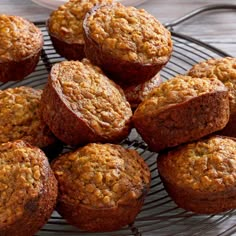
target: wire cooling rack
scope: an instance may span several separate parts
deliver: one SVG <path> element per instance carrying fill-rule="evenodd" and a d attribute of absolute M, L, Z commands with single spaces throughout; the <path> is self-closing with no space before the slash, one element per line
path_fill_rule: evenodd
<path fill-rule="evenodd" d="M 46 225 L 35 235 L 42 236 L 50 236 L 55 235 L 62 236 L 93 235 L 114 236 L 121 235 L 150 236 L 154 235 L 163 236 L 191 236 L 195 235 L 214 236 L 221 236 L 234 235 L 236 232 L 236 210 L 232 210 L 221 214 L 213 215 L 200 215 L 189 212 L 177 207 L 174 202 L 170 199 L 163 186 L 158 174 L 156 163 L 157 153 L 150 152 L 145 144 L 135 130 L 132 131 L 128 138 L 122 142 L 122 146 L 137 150 L 149 165 L 152 175 L 151 188 L 140 213 L 133 224 L 127 226 L 118 231 L 106 233 L 91 233 L 82 231 L 68 224 L 61 216 L 54 212 Z M 161 72 L 161 76 L 166 80 L 178 74 L 185 74 L 192 65 L 200 61 L 212 58 L 229 56 L 229 55 L 211 46 L 185 35 L 174 32 L 173 27 L 194 16 L 204 11 L 219 9 L 236 9 L 236 5 L 214 5 L 199 9 L 171 23 L 165 24 L 172 32 L 172 36 L 174 44 L 174 51 L 170 61 Z M 9 87 L 14 87 L 23 85 L 38 88 L 43 88 L 47 80 L 48 73 L 52 65 L 57 62 L 64 60 L 64 58 L 60 57 L 55 51 L 48 35 L 44 22 L 37 22 L 36 24 L 43 32 L 45 42 L 40 61 L 35 71 L 22 81 L 4 83 L 0 83 L 0 89 L 5 89 Z"/>

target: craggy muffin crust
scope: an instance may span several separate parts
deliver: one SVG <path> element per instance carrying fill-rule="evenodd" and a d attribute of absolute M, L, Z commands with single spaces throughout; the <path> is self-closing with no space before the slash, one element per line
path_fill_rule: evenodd
<path fill-rule="evenodd" d="M 59 196 L 57 209 L 61 215 L 71 223 L 82 229 L 93 231 L 109 231 L 118 229 L 127 224 L 132 223 L 142 206 L 144 198 L 149 188 L 150 182 L 150 172 L 148 166 L 135 150 L 128 150 L 119 145 L 109 144 L 100 144 L 92 143 L 73 152 L 66 154 L 53 161 L 52 168 L 59 183 Z"/>
<path fill-rule="evenodd" d="M 40 102 L 42 90 L 38 90 L 28 87 L 21 86 L 23 87 L 10 88 L 0 91 L 0 143 L 22 139 L 28 142 L 33 145 L 37 146 L 41 148 L 45 148 L 57 142 L 57 140 L 41 117 L 40 110 Z"/>
<path fill-rule="evenodd" d="M 32 235 L 38 231 L 46 222 L 50 216 L 56 203 L 57 193 L 57 182 L 51 170 L 47 159 L 43 152 L 38 148 L 31 146 L 23 141 L 20 140 L 12 142 L 8 142 L 0 145 L 0 191 L 1 195 L 0 208 L 0 235 Z"/>
<path fill-rule="evenodd" d="M 84 50 L 83 52 L 84 45 L 84 41 L 82 28 L 82 24 L 84 16 L 92 7 L 98 4 L 108 4 L 112 2 L 112 0 L 94 0 L 90 1 L 78 0 L 71 0 L 66 3 L 62 5 L 56 10 L 52 12 L 48 21 L 48 30 L 55 48 L 57 52 L 68 59 L 73 60 L 81 60 L 84 56 Z"/>
<path fill-rule="evenodd" d="M 124 60 L 136 62 L 141 62 L 146 64 L 158 62 L 161 57 L 168 57 L 172 49 L 171 46 L 171 41 L 169 37 L 169 32 L 152 16 L 143 9 L 137 9 L 133 7 L 126 7 L 119 3 L 107 6 L 103 6 L 98 10 L 92 14 L 86 19 L 89 26 L 90 37 L 98 43 L 105 50 L 116 49 L 110 52 L 116 57 L 122 58 Z M 148 25 L 148 28 L 144 27 Z"/>
<path fill-rule="evenodd" d="M 220 80 L 213 78 L 192 78 L 189 76 L 184 76 L 180 75 L 156 87 L 152 91 L 138 107 L 135 112 L 133 118 L 134 125 L 144 140 L 152 150 L 159 151 L 165 148 L 175 146 L 185 142 L 196 140 L 208 134 L 221 129 L 226 125 L 229 119 L 229 107 L 228 90 Z"/>
<path fill-rule="evenodd" d="M 11 80 L 18 80 L 22 79 L 27 75 L 33 71 L 39 59 L 40 52 L 42 48 L 43 44 L 43 39 L 42 32 L 32 23 L 18 16 L 12 16 L 1 14 L 0 17 L 0 81 L 5 82 Z"/>
<path fill-rule="evenodd" d="M 230 119 L 227 125 L 220 133 L 224 135 L 227 135 L 236 137 L 236 130 L 235 126 L 236 118 L 236 58 L 226 57 L 227 58 L 209 59 L 207 60 L 199 63 L 195 65 L 189 70 L 188 74 L 193 77 L 199 77 L 197 78 L 206 77 L 214 77 L 222 81 L 229 91 L 230 111 Z"/>
<path fill-rule="evenodd" d="M 51 13 L 50 18 L 48 24 L 48 28 L 50 32 L 50 33 L 63 40 L 69 43 L 77 43 L 84 44 L 84 40 L 83 36 L 82 25 L 83 19 L 86 13 L 94 6 L 98 4 L 106 3 L 110 3 L 113 1 L 105 0 L 94 0 L 90 1 L 78 0 L 71 0 L 66 3 L 62 5 L 56 10 Z"/>
<path fill-rule="evenodd" d="M 176 203 L 181 207 L 185 209 L 200 213 L 217 213 L 231 209 L 236 207 L 236 200 L 235 196 L 236 190 L 236 140 L 233 138 L 221 136 L 214 136 L 203 139 L 196 142 L 180 146 L 166 153 L 162 153 L 157 159 L 158 169 L 167 191 Z"/>
<path fill-rule="evenodd" d="M 137 9 L 133 7 L 126 7 L 119 3 L 112 4 L 93 8 L 86 14 L 83 25 L 85 41 L 85 51 L 86 57 L 99 66 L 119 83 L 126 85 L 141 83 L 151 78 L 166 64 L 170 57 L 172 50 L 172 44 L 170 32 L 156 19 L 151 15 L 142 9 Z"/>
<path fill-rule="evenodd" d="M 162 83 L 162 78 L 160 77 L 160 73 L 159 73 L 156 75 L 151 79 L 143 83 L 125 88 L 124 91 L 126 97 L 131 106 L 131 107 L 134 111 L 138 106 L 152 90 L 154 88 L 158 86 Z"/>
<path fill-rule="evenodd" d="M 73 145 L 77 145 L 90 142 L 116 142 L 121 140 L 128 135 L 130 128 L 130 121 L 132 114 L 130 106 L 126 99 L 122 89 L 106 77 L 98 67 L 92 65 L 88 60 L 84 59 L 82 62 L 76 61 L 67 61 L 59 63 L 53 66 L 49 78 L 48 83 L 42 95 L 42 113 L 45 121 L 56 136 L 67 144 Z"/>
<path fill-rule="evenodd" d="M 37 51 L 41 50 L 42 42 L 42 34 L 40 30 L 32 23 L 18 16 L 10 16 L 2 14 L 0 16 L 0 39 L 1 37 L 0 46 L 0 62 L 7 62 L 13 60 L 18 61 L 28 57 L 35 53 Z"/>

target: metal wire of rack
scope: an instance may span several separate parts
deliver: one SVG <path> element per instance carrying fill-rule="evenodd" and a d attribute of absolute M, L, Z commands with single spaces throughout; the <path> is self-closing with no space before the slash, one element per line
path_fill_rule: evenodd
<path fill-rule="evenodd" d="M 156 165 L 156 159 L 158 154 L 149 151 L 147 146 L 142 140 L 135 130 L 132 131 L 128 138 L 122 142 L 122 146 L 137 150 L 149 165 L 152 175 L 151 188 L 140 213 L 133 224 L 127 226 L 116 232 L 102 233 L 91 233 L 82 231 L 68 224 L 57 212 L 53 212 L 51 217 L 46 224 L 36 235 L 41 236 L 50 236 L 54 235 L 65 236 L 89 235 L 114 236 L 121 235 L 150 236 L 154 235 L 167 236 L 178 235 L 185 236 L 191 235 L 217 236 L 226 236 L 236 234 L 236 210 L 232 210 L 221 214 L 213 215 L 200 215 L 189 212 L 177 207 L 175 203 L 171 200 L 165 190 L 159 177 Z M 185 74 L 192 65 L 200 61 L 212 58 L 229 56 L 228 54 L 198 40 L 182 34 L 173 31 L 173 27 L 195 15 L 207 10 L 221 9 L 222 5 L 213 5 L 195 11 L 172 23 L 165 24 L 172 32 L 172 37 L 174 44 L 174 50 L 170 61 L 161 72 L 162 79 L 169 79 L 177 74 Z M 40 61 L 37 66 L 36 70 L 22 81 L 4 83 L 0 83 L 0 90 L 5 89 L 9 87 L 26 86 L 37 88 L 43 88 L 47 81 L 48 73 L 52 65 L 57 62 L 65 60 L 55 52 L 51 42 L 44 22 L 36 22 L 36 25 L 42 30 L 44 37 L 44 47 L 42 52 Z M 223 5 L 224 9 L 236 9 L 236 5 Z"/>

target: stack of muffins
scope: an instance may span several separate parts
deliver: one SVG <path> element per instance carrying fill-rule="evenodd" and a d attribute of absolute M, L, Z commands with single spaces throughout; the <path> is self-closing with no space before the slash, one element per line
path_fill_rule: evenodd
<path fill-rule="evenodd" d="M 164 83 L 161 78 L 160 71 L 170 59 L 173 48 L 170 32 L 156 19 L 144 10 L 124 6 L 111 0 L 71 0 L 52 12 L 47 23 L 48 31 L 55 49 L 66 60 L 52 66 L 47 83 L 42 91 L 26 87 L 10 88 L 0 92 L 0 154 L 2 161 L 0 165 L 0 198 L 2 206 L 0 213 L 0 234 L 14 235 L 18 226 L 24 224 L 21 235 L 34 234 L 45 222 L 49 217 L 56 203 L 56 210 L 70 223 L 81 229 L 96 232 L 113 231 L 133 222 L 140 211 L 150 187 L 151 176 L 149 168 L 143 159 L 135 150 L 126 149 L 117 144 L 128 136 L 132 128 L 135 128 L 151 150 L 159 153 L 157 166 L 167 192 L 180 207 L 199 213 L 216 213 L 236 208 L 234 193 L 236 185 L 236 131 L 234 127 L 236 96 L 235 92 L 236 76 L 236 58 L 212 59 L 194 66 L 186 75 L 178 75 Z M 1 28 L 0 33 L 2 48 L 0 52 L 0 81 L 20 80 L 33 71 L 38 61 L 43 42 L 42 34 L 38 28 L 28 21 L 16 16 L 0 15 Z M 72 146 L 73 151 L 60 155 L 49 164 L 46 150 L 56 153 L 61 143 Z M 14 66 L 16 73 L 12 70 Z"/>

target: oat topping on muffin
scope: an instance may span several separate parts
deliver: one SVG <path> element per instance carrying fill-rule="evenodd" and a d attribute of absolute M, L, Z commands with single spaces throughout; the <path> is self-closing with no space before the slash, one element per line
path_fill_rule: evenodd
<path fill-rule="evenodd" d="M 21 86 L 23 87 L 10 88 L 0 91 L 0 143 L 2 143 L 19 139 L 23 139 L 27 141 L 33 145 L 43 148 L 57 141 L 56 139 L 43 120 L 42 120 L 39 108 L 42 90 L 37 90 L 29 87 Z"/>
<path fill-rule="evenodd" d="M 218 133 L 222 135 L 234 137 L 236 137 L 236 125 L 235 127 L 236 119 L 236 58 L 226 57 L 225 58 L 209 59 L 205 61 L 199 63 L 195 65 L 189 70 L 188 74 L 192 76 L 193 77 L 201 77 L 199 78 L 206 77 L 213 77 L 218 79 L 223 82 L 223 83 L 227 88 L 229 92 L 230 115 L 230 117 L 229 121 L 222 131 L 221 129 Z"/>
<path fill-rule="evenodd" d="M 0 63 L 5 62 L 12 61 L 17 61 L 21 60 L 30 56 L 37 51 L 41 50 L 42 44 L 42 34 L 40 30 L 32 23 L 18 16 L 12 16 L 1 14 L 0 17 Z"/>
<path fill-rule="evenodd" d="M 61 193 L 67 187 L 66 194 L 63 194 L 60 199 L 62 201 L 68 201 L 72 204 L 76 204 L 81 203 L 95 208 L 108 207 L 113 207 L 118 204 L 124 204 L 132 199 L 138 199 L 143 193 L 143 188 L 148 186 L 150 179 L 150 174 L 146 165 L 143 160 L 138 158 L 136 151 L 132 150 L 126 150 L 121 146 L 109 144 L 88 144 L 88 145 L 72 153 L 66 154 L 55 161 L 52 167 L 60 184 Z"/>
<path fill-rule="evenodd" d="M 160 86 L 152 90 L 152 92 L 147 96 L 147 100 L 143 102 L 143 103 L 138 109 L 144 111 L 148 113 L 150 108 L 154 106 L 156 107 L 156 111 L 159 112 L 169 106 L 184 102 L 193 98 L 204 94 L 213 92 L 216 90 L 222 90 L 222 91 L 226 89 L 220 81 L 214 78 L 194 78 L 193 80 L 191 76 L 185 76 L 179 75 L 174 78 L 161 84 Z"/>
<path fill-rule="evenodd" d="M 170 196 L 176 203 L 180 207 L 195 212 L 205 214 L 219 213 L 236 208 L 236 199 L 235 195 L 236 189 L 236 139 L 230 137 L 213 135 L 197 141 L 183 145 L 181 145 L 176 148 L 160 154 L 157 159 L 157 165 L 159 173 L 166 190 Z"/>
<path fill-rule="evenodd" d="M 214 77 L 218 79 L 223 82 L 226 87 L 228 88 L 229 92 L 230 106 L 231 112 L 236 112 L 236 58 L 225 57 L 227 58 L 209 59 L 207 60 L 199 63 L 193 66 L 188 73 L 190 76 L 195 77 L 201 78 L 202 77 Z"/>
<path fill-rule="evenodd" d="M 90 36 L 94 41 L 101 45 L 104 51 L 108 51 L 114 56 L 128 61 L 141 62 L 145 64 L 158 62 L 161 58 L 168 57 L 172 50 L 172 43 L 169 32 L 158 20 L 143 9 L 137 9 L 133 7 L 126 7 L 119 3 L 111 5 L 113 7 L 107 6 L 102 7 L 97 11 L 88 17 L 87 22 L 89 22 L 88 28 Z"/>
<path fill-rule="evenodd" d="M 68 222 L 81 229 L 94 232 L 104 232 L 117 230 L 124 226 L 133 222 L 143 206 L 144 200 L 149 190 L 151 177 L 150 171 L 143 158 L 139 155 L 137 151 L 126 149 L 119 145 L 109 144 L 91 143 L 72 152 L 64 154 L 56 159 L 52 162 L 52 168 L 58 181 L 59 191 L 57 210 Z"/>
<path fill-rule="evenodd" d="M 166 158 L 165 161 L 160 163 L 161 172 L 164 176 L 168 171 L 168 181 L 173 182 L 179 186 L 190 188 L 197 191 L 211 191 L 209 192 L 221 191 L 226 188 L 229 188 L 235 185 L 236 181 L 236 142 L 234 139 L 217 136 L 213 136 L 213 137 L 188 144 L 185 146 L 170 152 Z"/>
<path fill-rule="evenodd" d="M 39 28 L 37 28 L 34 24 L 23 18 L 18 16 L 12 16 L 8 15 L 0 14 L 0 82 L 4 82 L 20 80 L 24 79 L 28 75 L 34 71 L 39 59 L 42 47 L 43 47 L 43 35 Z"/>
<path fill-rule="evenodd" d="M 18 144 L 16 141 L 14 144 L 10 143 L 1 144 L 0 147 L 0 181 L 1 179 L 0 188 L 1 193 L 0 210 L 0 225 L 10 224 L 17 220 L 23 213 L 25 204 L 31 199 L 36 198 L 42 187 L 42 184 L 39 180 L 43 174 L 42 169 L 42 165 L 43 163 L 39 154 L 30 148 L 24 147 L 23 149 L 19 140 Z"/>
<path fill-rule="evenodd" d="M 99 68 L 93 65 L 86 59 L 80 61 L 64 61 L 53 66 L 50 74 L 48 83 L 43 93 L 41 104 L 44 120 L 56 136 L 67 144 L 76 145 L 91 142 L 116 142 L 121 140 L 128 135 L 130 128 L 130 122 L 132 114 L 130 106 L 125 97 L 123 90 L 112 81 L 107 78 Z"/>
<path fill-rule="evenodd" d="M 156 75 L 169 60 L 171 55 L 173 46 L 172 45 L 171 34 L 156 18 L 148 13 L 144 10 L 131 7 L 126 7 L 119 3 L 114 3 L 112 4 L 93 7 L 85 16 L 83 23 L 83 30 L 85 42 L 84 50 L 86 57 L 94 64 L 102 68 L 103 71 L 114 81 L 124 88 L 142 83 L 149 80 Z"/>
<path fill-rule="evenodd" d="M 167 148 L 176 146 L 182 143 L 193 141 L 198 139 L 213 132 L 223 129 L 229 120 L 229 105 L 228 90 L 221 81 L 215 78 L 193 78 L 189 76 L 179 75 L 161 84 L 151 92 L 137 108 L 132 118 L 135 127 L 149 147 L 153 151 L 159 151 Z"/>
<path fill-rule="evenodd" d="M 92 65 L 88 60 L 84 60 L 83 63 L 75 62 L 62 62 L 60 65 L 60 70 L 58 75 L 59 83 L 58 91 L 61 91 L 66 98 L 71 109 L 76 112 L 82 112 L 84 117 L 97 132 L 102 132 L 102 135 L 106 136 L 111 130 L 109 129 L 118 129 L 122 127 L 126 121 L 123 117 L 131 114 L 130 111 L 127 107 L 127 103 L 121 95 L 119 90 L 114 84 L 110 87 L 111 82 L 102 73 L 98 67 Z"/>
<path fill-rule="evenodd" d="M 49 29 L 50 33 L 59 38 L 60 39 L 69 43 L 78 43 L 83 44 L 84 40 L 82 30 L 82 24 L 84 16 L 92 7 L 98 4 L 108 4 L 112 2 L 112 0 L 71 0 L 66 3 L 65 4 L 60 6 L 57 10 L 53 11 L 50 17 L 48 24 Z"/>
<path fill-rule="evenodd" d="M 28 235 L 34 235 L 46 222 L 55 207 L 57 195 L 57 182 L 48 162 L 47 158 L 43 152 L 38 148 L 32 146 L 21 140 L 17 140 L 17 141 L 0 144 L 0 192 L 1 196 L 0 201 L 0 235 L 17 235 L 21 236 Z"/>

